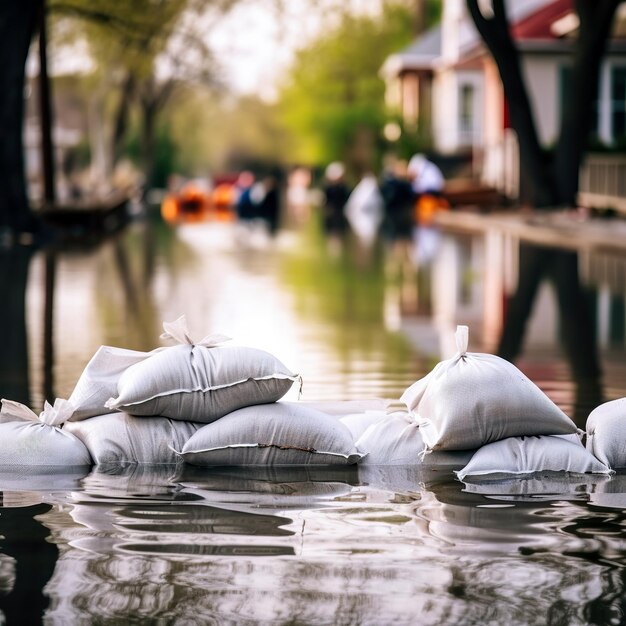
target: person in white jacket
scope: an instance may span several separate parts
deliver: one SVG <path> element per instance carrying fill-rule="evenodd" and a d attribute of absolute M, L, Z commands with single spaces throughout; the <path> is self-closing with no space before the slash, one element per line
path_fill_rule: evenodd
<path fill-rule="evenodd" d="M 416 221 L 413 232 L 413 262 L 418 266 L 426 266 L 432 263 L 439 249 L 441 241 L 441 233 L 433 221 L 435 211 L 439 209 L 439 203 L 429 196 L 441 197 L 444 187 L 445 179 L 439 167 L 426 158 L 424 154 L 415 154 L 410 160 L 407 167 L 413 190 L 417 198 L 416 211 Z"/>
<path fill-rule="evenodd" d="M 419 195 L 427 193 L 437 195 L 443 191 L 444 185 L 444 177 L 439 167 L 427 159 L 425 155 L 421 154 L 415 154 L 410 160 L 407 169 L 412 182 L 414 192 Z"/>

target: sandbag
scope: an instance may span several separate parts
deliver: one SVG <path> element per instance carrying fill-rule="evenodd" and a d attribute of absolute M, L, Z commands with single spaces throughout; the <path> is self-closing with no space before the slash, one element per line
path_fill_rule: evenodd
<path fill-rule="evenodd" d="M 351 433 L 354 441 L 356 442 L 369 428 L 371 426 L 387 418 L 387 414 L 386 410 L 371 410 L 360 413 L 352 413 L 339 418 L 342 423 L 346 426 Z"/>
<path fill-rule="evenodd" d="M 575 433 L 577 429 L 573 421 L 513 364 L 495 355 L 467 352 L 468 338 L 468 326 L 459 326 L 456 333 L 457 353 L 450 359 L 442 361 L 426 376 L 409 387 L 400 397 L 419 425 L 423 440 L 429 450 L 457 450 L 478 448 L 482 445 L 509 437 L 528 435 L 551 435 Z"/>
<path fill-rule="evenodd" d="M 306 407 L 299 407 L 285 402 L 243 408 L 199 429 L 182 448 L 181 455 L 185 461 L 195 465 L 208 466 L 273 465 L 349 465 L 358 462 L 362 457 L 354 446 L 350 431 L 336 418 Z"/>
<path fill-rule="evenodd" d="M 107 346 L 101 346 L 96 352 L 86 366 L 68 400 L 74 407 L 74 412 L 67 421 L 76 421 L 110 412 L 105 407 L 105 403 L 112 397 L 117 395 L 117 385 L 120 375 L 129 367 L 144 360 L 157 351 L 164 350 L 160 348 L 152 352 L 144 352 Z"/>
<path fill-rule="evenodd" d="M 474 455 L 470 461 L 457 475 L 461 481 L 467 478 L 486 477 L 494 479 L 499 476 L 532 474 L 538 472 L 561 472 L 610 474 L 611 470 L 597 459 L 575 440 L 552 436 L 525 436 L 507 438 L 481 447 Z"/>
<path fill-rule="evenodd" d="M 180 420 L 209 423 L 241 407 L 274 402 L 281 399 L 299 377 L 292 373 L 274 356 L 264 351 L 246 347 L 228 347 L 221 345 L 227 338 L 220 336 L 206 337 L 199 342 L 193 342 L 188 333 L 184 315 L 175 322 L 164 324 L 165 333 L 162 337 L 177 340 L 179 345 L 162 350 L 126 369 L 119 377 L 116 396 L 104 404 L 110 410 L 121 410 L 133 415 L 150 416 L 162 416 Z"/>
<path fill-rule="evenodd" d="M 79 439 L 60 427 L 73 412 L 73 407 L 67 400 L 57 399 L 52 407 L 47 401 L 39 416 L 26 406 L 3 398 L 0 413 L 0 466 L 68 467 L 91 465 L 92 461 L 89 451 Z"/>
<path fill-rule="evenodd" d="M 398 412 L 389 415 L 370 426 L 356 442 L 358 450 L 367 454 L 361 463 L 368 464 L 391 465 L 405 465 L 418 464 L 424 448 L 424 444 L 416 422 L 405 413 Z"/>
<path fill-rule="evenodd" d="M 588 451 L 610 468 L 614 469 L 626 467 L 626 398 L 620 398 L 600 405 L 589 414 L 586 424 L 586 446 Z"/>
<path fill-rule="evenodd" d="M 100 465 L 117 464 L 149 464 L 154 465 L 179 463 L 180 459 L 174 450 L 180 450 L 185 443 L 202 425 L 198 423 L 173 420 L 163 417 L 135 417 L 122 412 L 115 412 L 80 421 L 67 423 L 64 429 L 79 439 L 89 451 L 95 463 Z"/>
<path fill-rule="evenodd" d="M 468 462 L 472 455 L 472 451 L 438 451 L 428 454 L 417 423 L 406 412 L 395 412 L 388 415 L 369 426 L 357 440 L 355 445 L 359 451 L 366 454 L 360 465 L 448 465 L 461 468 Z"/>

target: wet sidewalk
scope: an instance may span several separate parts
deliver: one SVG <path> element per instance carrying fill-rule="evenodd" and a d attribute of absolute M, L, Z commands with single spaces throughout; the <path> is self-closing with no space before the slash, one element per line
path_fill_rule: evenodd
<path fill-rule="evenodd" d="M 462 210 L 439 213 L 436 219 L 439 225 L 447 231 L 477 234 L 489 232 L 497 232 L 521 241 L 538 245 L 583 251 L 617 251 L 626 252 L 626 220 L 619 218 L 610 218 L 590 217 L 578 211 L 535 211 L 531 213 L 521 212 L 503 212 L 484 214 Z"/>

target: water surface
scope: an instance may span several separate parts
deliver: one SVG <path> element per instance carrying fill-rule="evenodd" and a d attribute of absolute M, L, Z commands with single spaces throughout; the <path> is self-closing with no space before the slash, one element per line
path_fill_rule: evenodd
<path fill-rule="evenodd" d="M 240 468 L 201 470 L 187 466 L 131 467 L 94 467 L 52 475 L 12 470 L 0 470 L 0 606 L 8 623 L 85 624 L 161 623 L 166 624 L 621 624 L 624 619 L 626 477 L 542 476 L 495 483 L 462 484 L 448 467 Z M 313 223 L 268 241 L 260 234 L 242 239 L 230 224 L 196 224 L 173 228 L 149 219 L 96 246 L 53 252 L 3 251 L 6 347 L 0 359 L 0 386 L 3 396 L 24 402 L 39 412 L 44 399 L 68 396 L 89 358 L 101 344 L 146 350 L 158 347 L 162 322 L 186 314 L 192 334 L 224 333 L 242 344 L 269 350 L 304 377 L 303 401 L 395 398 L 452 350 L 456 323 L 469 323 L 471 350 L 493 349 L 493 327 L 503 303 L 490 300 L 489 247 L 480 237 L 455 236 L 446 239 L 438 265 L 417 272 L 401 251 L 379 245 L 368 249 L 352 241 L 340 248 L 324 240 Z M 581 276 L 595 315 L 593 328 L 602 371 L 592 380 L 580 376 L 562 347 L 558 309 L 549 287 L 542 287 L 525 331 L 524 349 L 516 363 L 559 405 L 580 423 L 597 402 L 626 395 L 624 341 L 618 322 L 624 295 L 594 273 Z"/>

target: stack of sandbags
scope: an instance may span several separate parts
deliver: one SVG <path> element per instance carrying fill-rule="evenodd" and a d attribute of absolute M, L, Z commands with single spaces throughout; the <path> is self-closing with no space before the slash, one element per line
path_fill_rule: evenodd
<path fill-rule="evenodd" d="M 197 465 L 265 465 L 352 464 L 360 459 L 349 430 L 338 419 L 315 409 L 295 403 L 277 403 L 300 377 L 292 373 L 273 355 L 253 348 L 224 346 L 224 336 L 206 337 L 197 343 L 191 339 L 184 316 L 172 323 L 165 323 L 163 338 L 174 339 L 179 345 L 144 353 L 102 347 L 86 368 L 71 397 L 78 405 L 66 428 L 83 441 L 98 464 L 137 463 L 171 463 L 181 459 Z"/>
<path fill-rule="evenodd" d="M 543 471 L 604 472 L 608 469 L 587 452 L 577 439 L 568 441 L 553 435 L 576 435 L 576 425 L 533 383 L 514 365 L 494 355 L 467 352 L 469 334 L 467 326 L 459 326 L 456 333 L 457 353 L 450 359 L 442 361 L 425 377 L 415 383 L 405 391 L 401 398 L 416 421 L 427 452 L 479 449 L 465 469 L 458 473 L 460 477 L 502 474 L 524 474 Z"/>
<path fill-rule="evenodd" d="M 26 466 L 46 468 L 68 468 L 78 466 L 92 465 L 92 459 L 87 447 L 77 438 L 60 427 L 74 411 L 72 405 L 65 400 L 57 399 L 52 407 L 47 401 L 39 416 L 26 406 L 10 400 L 3 399 L 0 414 L 0 466 Z"/>

